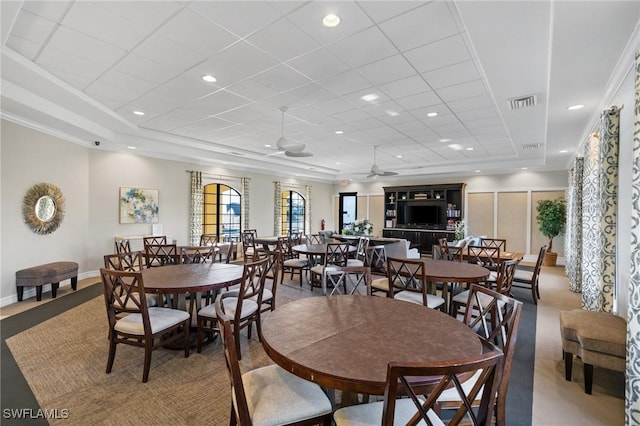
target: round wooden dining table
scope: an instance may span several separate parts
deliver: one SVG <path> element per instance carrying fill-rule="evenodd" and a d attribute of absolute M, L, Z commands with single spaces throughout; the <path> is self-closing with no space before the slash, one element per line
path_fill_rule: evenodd
<path fill-rule="evenodd" d="M 194 264 L 180 264 L 149 268 L 142 270 L 142 274 L 145 291 L 150 293 L 169 294 L 174 294 L 195 293 L 218 289 L 240 283 L 242 278 L 243 270 L 243 265 L 219 263 L 198 263 Z"/>
<path fill-rule="evenodd" d="M 441 312 L 416 304 L 383 297 L 355 295 L 304 298 L 283 305 L 262 319 L 262 344 L 267 354 L 274 362 L 293 374 L 326 387 L 349 392 L 377 395 L 384 394 L 387 366 L 390 361 L 432 362 L 437 361 L 451 361 L 481 353 L 482 347 L 478 336 L 465 324 Z"/>

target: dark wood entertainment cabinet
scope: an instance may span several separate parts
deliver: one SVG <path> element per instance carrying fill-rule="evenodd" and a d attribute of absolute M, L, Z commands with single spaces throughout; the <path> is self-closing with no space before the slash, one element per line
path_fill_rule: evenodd
<path fill-rule="evenodd" d="M 444 237 L 450 241 L 454 241 L 455 224 L 463 219 L 464 183 L 457 183 L 453 184 L 429 185 L 417 185 L 384 187 L 385 197 L 385 227 L 383 231 L 383 237 L 402 238 L 411 242 L 412 247 L 417 247 L 421 253 L 431 253 L 433 244 L 437 244 L 437 240 Z M 417 206 L 437 211 L 437 223 L 408 223 L 411 219 L 409 210 L 415 210 Z"/>

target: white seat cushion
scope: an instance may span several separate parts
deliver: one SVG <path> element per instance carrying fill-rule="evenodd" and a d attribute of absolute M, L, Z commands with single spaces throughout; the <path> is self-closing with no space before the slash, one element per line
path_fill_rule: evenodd
<path fill-rule="evenodd" d="M 530 281 L 532 280 L 533 272 L 519 269 L 516 269 L 515 273 L 514 274 L 514 280 L 523 281 Z"/>
<path fill-rule="evenodd" d="M 263 302 L 271 300 L 273 298 L 273 294 L 271 290 L 265 288 L 263 291 L 263 295 L 262 300 Z M 258 297 L 257 293 L 256 295 L 253 296 L 248 299 L 250 300 L 257 301 Z"/>
<path fill-rule="evenodd" d="M 308 259 L 298 259 L 294 258 L 292 259 L 288 259 L 283 262 L 283 265 L 286 267 L 302 268 L 308 265 Z"/>
<path fill-rule="evenodd" d="M 356 259 L 348 259 L 347 262 L 347 266 L 352 267 L 360 267 L 364 266 L 364 262 L 362 260 Z"/>
<path fill-rule="evenodd" d="M 448 388 L 443 391 L 438 398 L 438 402 L 456 402 L 461 401 L 461 399 L 457 389 L 453 388 Z M 468 395 L 472 388 L 479 378 L 482 370 L 478 370 L 472 377 L 465 381 L 461 384 L 465 394 Z M 478 397 L 481 397 L 483 392 L 483 386 L 478 393 Z"/>
<path fill-rule="evenodd" d="M 148 309 L 152 335 L 156 333 L 173 326 L 190 318 L 190 315 L 185 311 L 174 309 L 158 307 L 152 307 Z M 130 314 L 118 320 L 113 328 L 120 332 L 138 335 L 144 335 L 144 329 L 141 314 Z"/>
<path fill-rule="evenodd" d="M 290 373 L 276 365 L 270 365 L 243 373 L 242 379 L 248 406 L 254 426 L 273 426 L 291 423 L 331 413 L 332 407 L 328 398 L 317 384 L 304 380 Z"/>
<path fill-rule="evenodd" d="M 383 401 L 377 402 L 350 406 L 338 409 L 334 414 L 334 419 L 337 426 L 380 426 L 382 419 L 383 405 Z M 418 410 L 411 399 L 404 398 L 396 400 L 395 414 L 394 419 L 394 426 L 406 425 L 411 418 Z M 445 425 L 433 410 L 429 410 L 427 414 L 433 425 Z M 427 425 L 422 419 L 417 425 Z"/>
<path fill-rule="evenodd" d="M 423 298 L 422 293 L 415 292 L 409 291 L 400 291 L 394 295 L 395 300 L 396 299 L 418 304 L 423 304 Z M 440 296 L 429 294 L 427 297 L 427 301 L 428 307 L 434 309 L 439 307 L 444 304 L 444 299 Z"/>
<path fill-rule="evenodd" d="M 255 300 L 245 299 L 242 304 L 241 318 L 245 318 L 254 313 L 258 310 L 258 305 Z M 225 314 L 234 317 L 237 305 L 237 297 L 227 297 L 223 299 L 223 305 Z M 210 318 L 217 318 L 214 304 L 210 304 L 202 308 L 198 311 L 198 315 Z"/>
<path fill-rule="evenodd" d="M 334 271 L 338 269 L 336 268 L 338 267 L 329 265 L 330 266 L 316 265 L 310 269 L 311 272 L 320 275 L 322 275 L 325 270 L 328 271 Z"/>

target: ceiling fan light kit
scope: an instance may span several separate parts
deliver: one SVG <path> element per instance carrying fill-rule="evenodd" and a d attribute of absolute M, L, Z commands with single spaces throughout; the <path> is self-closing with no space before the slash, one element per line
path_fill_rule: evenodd
<path fill-rule="evenodd" d="M 377 166 L 376 161 L 376 151 L 378 147 L 378 145 L 374 145 L 373 150 L 374 148 L 374 159 L 373 164 L 371 168 L 370 173 L 367 177 L 368 178 L 379 176 L 382 177 L 386 177 L 398 175 L 398 173 L 397 172 L 387 171 L 383 171 Z"/>
<path fill-rule="evenodd" d="M 277 140 L 276 145 L 278 152 L 267 155 L 269 156 L 277 154 L 282 153 L 289 157 L 310 157 L 314 155 L 309 152 L 305 151 L 306 145 L 302 143 L 292 142 L 287 140 L 284 136 L 284 114 L 288 109 L 285 105 L 279 108 L 282 114 L 281 121 L 281 137 Z"/>

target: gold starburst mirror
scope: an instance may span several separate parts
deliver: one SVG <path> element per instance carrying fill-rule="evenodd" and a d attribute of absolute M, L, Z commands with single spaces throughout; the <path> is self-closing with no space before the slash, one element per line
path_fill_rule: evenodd
<path fill-rule="evenodd" d="M 47 183 L 39 183 L 30 188 L 24 198 L 22 206 L 23 215 L 25 222 L 33 232 L 43 235 L 54 232 L 60 225 L 64 217 L 64 198 L 62 192 L 57 186 Z"/>

